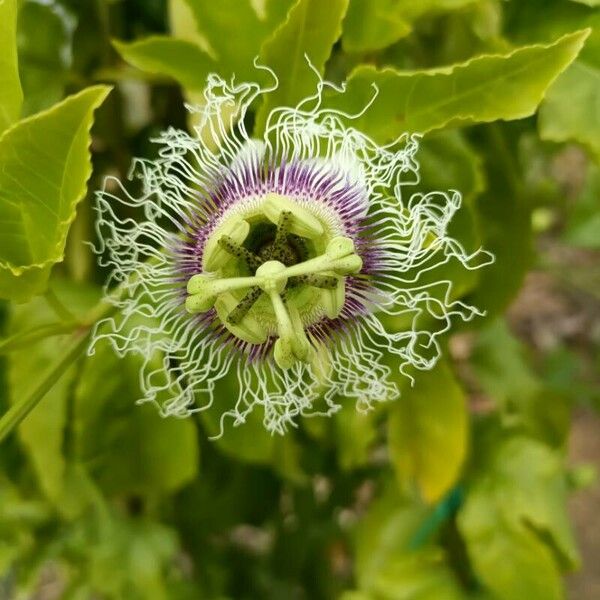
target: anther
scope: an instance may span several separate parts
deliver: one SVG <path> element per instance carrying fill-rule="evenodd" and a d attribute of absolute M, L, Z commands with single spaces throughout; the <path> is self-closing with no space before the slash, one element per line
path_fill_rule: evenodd
<path fill-rule="evenodd" d="M 281 211 L 275 237 L 271 244 L 266 248 L 264 253 L 261 253 L 265 260 L 275 260 L 287 265 L 293 264 L 297 261 L 297 257 L 293 249 L 290 245 L 290 229 L 293 215 L 291 211 Z"/>
<path fill-rule="evenodd" d="M 331 259 L 340 259 L 345 257 L 354 253 L 355 249 L 353 240 L 351 238 L 340 236 L 336 236 L 327 244 L 326 255 Z"/>
<path fill-rule="evenodd" d="M 362 259 L 358 255 L 354 254 L 333 262 L 331 266 L 332 270 L 341 275 L 347 275 L 357 273 L 361 271 L 363 264 Z"/>
<path fill-rule="evenodd" d="M 287 369 L 294 365 L 298 360 L 305 361 L 308 359 L 311 347 L 306 337 L 300 317 L 295 307 L 286 305 L 277 291 L 273 290 L 268 293 L 271 300 L 276 318 L 279 337 L 274 346 L 274 358 L 279 367 L 283 369 Z"/>
<path fill-rule="evenodd" d="M 336 286 L 332 289 L 324 289 L 321 293 L 321 302 L 326 315 L 329 319 L 335 319 L 340 315 L 345 303 L 345 282 L 343 278 L 338 278 Z"/>

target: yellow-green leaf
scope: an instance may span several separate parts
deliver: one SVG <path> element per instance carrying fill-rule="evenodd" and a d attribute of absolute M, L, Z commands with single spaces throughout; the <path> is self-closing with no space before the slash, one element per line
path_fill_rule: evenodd
<path fill-rule="evenodd" d="M 469 4 L 473 4 L 476 0 L 351 0 L 345 21 L 342 42 L 344 49 L 350 52 L 368 52 L 384 48 L 406 36 L 413 30 L 413 25 L 416 20 L 427 15 L 458 9 Z"/>
<path fill-rule="evenodd" d="M 442 497 L 455 482 L 459 474 L 466 454 L 468 417 L 464 392 L 446 363 L 440 362 L 432 371 L 417 373 L 415 387 L 405 389 L 402 396 L 394 403 L 388 425 L 388 434 L 390 458 L 401 487 L 416 481 L 424 500 L 434 502 Z"/>
<path fill-rule="evenodd" d="M 127 62 L 143 71 L 167 76 L 174 79 L 188 90 L 202 90 L 205 86 L 208 73 L 215 70 L 215 62 L 209 55 L 193 42 L 164 36 L 152 36 L 144 39 L 129 43 L 113 41 L 113 45 Z"/>
<path fill-rule="evenodd" d="M 504 600 L 558 600 L 563 597 L 559 567 L 572 568 L 578 565 L 579 558 L 570 529 L 565 505 L 567 492 L 564 468 L 560 455 L 542 444 L 523 437 L 517 437 L 505 441 L 493 449 L 476 479 L 459 514 L 458 525 L 466 543 L 471 562 L 480 581 L 492 591 L 497 598 Z"/>
<path fill-rule="evenodd" d="M 381 49 L 386 47 L 409 34 L 412 29 L 411 24 L 406 17 L 405 6 L 396 0 L 351 0 L 345 21 L 342 42 L 344 49 L 349 52 L 363 52 Z"/>
<path fill-rule="evenodd" d="M 579 59 L 566 71 L 550 89 L 540 108 L 539 121 L 539 129 L 542 139 L 558 142 L 573 140 L 579 142 L 590 149 L 600 159 L 600 68 Z"/>
<path fill-rule="evenodd" d="M 168 0 L 168 13 L 169 29 L 172 34 L 177 38 L 195 43 L 205 50 L 211 47 L 205 37 L 199 32 L 193 12 L 186 0 Z"/>
<path fill-rule="evenodd" d="M 413 540 L 431 515 L 430 510 L 418 503 L 412 502 L 399 494 L 397 490 L 390 486 L 369 508 L 357 527 L 355 539 L 355 560 L 356 580 L 360 591 L 374 600 L 461 600 L 463 596 L 457 578 L 448 565 L 443 550 L 429 541 L 418 548 L 413 547 Z"/>
<path fill-rule="evenodd" d="M 0 4 L 0 134 L 10 125 L 19 118 L 23 97 L 19 78 L 16 42 L 17 0 L 3 0 Z"/>
<path fill-rule="evenodd" d="M 257 71 L 254 66 L 254 60 L 259 54 L 263 42 L 283 19 L 291 3 L 291 0 L 264 0 L 260 2 L 249 0 L 185 0 L 191 12 L 195 18 L 198 31 L 209 47 L 217 62 L 219 72 L 227 78 L 234 74 L 237 80 L 257 80 Z"/>
<path fill-rule="evenodd" d="M 572 0 L 581 4 L 584 4 L 590 7 L 600 7 L 600 0 Z"/>
<path fill-rule="evenodd" d="M 0 138 L 0 297 L 22 301 L 43 290 L 52 265 L 62 260 L 68 230 L 74 218 L 77 204 L 85 195 L 87 181 L 91 173 L 89 146 L 94 109 L 100 105 L 110 90 L 107 86 L 94 86 L 70 97 L 48 110 L 23 120 L 6 130 Z"/>
<path fill-rule="evenodd" d="M 349 77 L 345 94 L 332 94 L 328 100 L 328 106 L 358 114 L 373 96 L 373 83 L 380 91 L 369 110 L 353 121 L 354 125 L 381 142 L 391 140 L 406 131 L 426 132 L 448 126 L 524 118 L 534 113 L 549 86 L 577 56 L 588 34 L 586 30 L 566 35 L 551 44 L 539 44 L 521 47 L 506 55 L 483 55 L 453 66 L 424 71 L 404 72 L 388 68 L 379 70 L 371 66 L 360 66 Z"/>
<path fill-rule="evenodd" d="M 348 0 L 298 0 L 290 11 L 286 20 L 263 45 L 260 55 L 260 62 L 273 69 L 279 80 L 277 89 L 266 96 L 263 104 L 258 112 L 256 130 L 262 132 L 269 113 L 273 108 L 280 106 L 295 106 L 299 101 L 315 92 L 317 80 L 306 61 L 307 56 L 317 70 L 323 74 L 325 64 L 330 55 L 332 47 L 341 34 L 341 24 L 347 9 Z"/>

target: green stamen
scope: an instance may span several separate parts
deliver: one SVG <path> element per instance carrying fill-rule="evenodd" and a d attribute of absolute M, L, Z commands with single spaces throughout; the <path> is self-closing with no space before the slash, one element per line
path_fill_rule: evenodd
<path fill-rule="evenodd" d="M 294 365 L 298 360 L 304 361 L 308 358 L 310 351 L 310 344 L 307 339 L 304 330 L 299 314 L 296 308 L 285 304 L 277 291 L 273 289 L 269 294 L 277 320 L 279 338 L 275 344 L 274 353 L 274 357 L 279 367 L 283 369 L 287 369 Z"/>
<path fill-rule="evenodd" d="M 337 318 L 341 312 L 345 302 L 345 283 L 343 278 L 338 278 L 336 286 L 332 289 L 324 289 L 321 294 L 321 301 L 327 317 L 331 319 Z"/>

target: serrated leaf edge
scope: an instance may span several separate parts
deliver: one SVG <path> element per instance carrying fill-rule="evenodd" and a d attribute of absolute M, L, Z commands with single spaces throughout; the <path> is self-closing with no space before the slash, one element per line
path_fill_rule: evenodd
<path fill-rule="evenodd" d="M 16 266 L 9 262 L 0 260 L 0 269 L 8 270 L 13 276 L 18 277 L 35 270 L 42 270 L 64 260 L 64 246 L 69 228 L 76 216 L 76 208 L 85 195 L 92 172 L 90 146 L 88 142 L 88 166 L 82 186 L 78 194 L 71 213 L 68 219 L 58 223 L 57 228 L 59 234 L 57 242 L 48 259 L 38 263 Z M 47 116 L 62 106 L 75 99 L 94 91 L 98 94 L 85 116 L 94 112 L 104 101 L 112 89 L 112 86 L 98 85 L 89 87 L 75 94 L 69 96 L 60 102 L 47 109 L 29 117 L 23 119 L 13 124 L 0 135 L 0 145 L 8 134 L 23 125 L 36 122 Z M 91 119 L 86 130 L 88 138 L 95 120 Z M 72 151 L 72 144 L 68 154 L 69 157 Z M 59 247 L 63 247 L 63 251 L 58 251 Z"/>
<path fill-rule="evenodd" d="M 355 74 L 371 70 L 375 73 L 397 75 L 402 77 L 419 74 L 427 77 L 439 75 L 450 75 L 460 68 L 466 68 L 475 63 L 492 58 L 502 58 L 509 59 L 522 52 L 533 49 L 550 49 L 560 45 L 570 39 L 575 42 L 572 54 L 569 58 L 548 82 L 546 86 L 535 103 L 535 109 L 518 113 L 516 117 L 481 120 L 473 114 L 468 114 L 458 117 L 452 117 L 432 127 L 418 131 L 423 133 L 444 128 L 451 124 L 463 123 L 467 124 L 475 122 L 491 122 L 497 120 L 505 121 L 528 117 L 535 113 L 545 96 L 546 92 L 557 79 L 570 65 L 576 59 L 591 31 L 591 27 L 563 35 L 553 42 L 546 44 L 539 43 L 518 47 L 506 54 L 484 54 L 478 55 L 464 62 L 442 67 L 424 70 L 415 70 L 399 71 L 391 67 L 386 67 L 382 69 L 375 69 L 368 65 L 359 65 L 348 75 L 347 82 L 351 81 Z"/>

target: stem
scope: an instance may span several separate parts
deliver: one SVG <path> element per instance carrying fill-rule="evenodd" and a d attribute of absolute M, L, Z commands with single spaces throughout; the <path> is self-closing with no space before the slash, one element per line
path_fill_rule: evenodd
<path fill-rule="evenodd" d="M 91 329 L 90 327 L 77 331 L 71 336 L 68 348 L 65 354 L 50 368 L 30 394 L 16 403 L 4 414 L 0 420 L 0 443 L 17 426 L 42 399 L 83 351 L 87 345 Z"/>
<path fill-rule="evenodd" d="M 413 535 L 409 542 L 409 550 L 416 550 L 424 546 L 446 521 L 453 517 L 463 501 L 464 491 L 462 485 L 458 484 L 452 489 L 438 502 L 429 515 Z"/>
<path fill-rule="evenodd" d="M 52 388 L 66 371 L 86 349 L 94 324 L 101 319 L 108 316 L 117 309 L 106 300 L 101 300 L 86 316 L 78 326 L 77 330 L 70 336 L 66 351 L 54 365 L 49 369 L 29 395 L 17 401 L 0 419 L 0 443 L 4 440 L 24 419 Z M 117 288 L 115 295 L 119 294 L 122 290 Z"/>
<path fill-rule="evenodd" d="M 41 325 L 25 332 L 16 334 L 10 337 L 0 341 L 0 355 L 9 353 L 39 340 L 58 335 L 69 333 L 76 329 L 80 324 L 76 322 L 60 322 Z"/>

